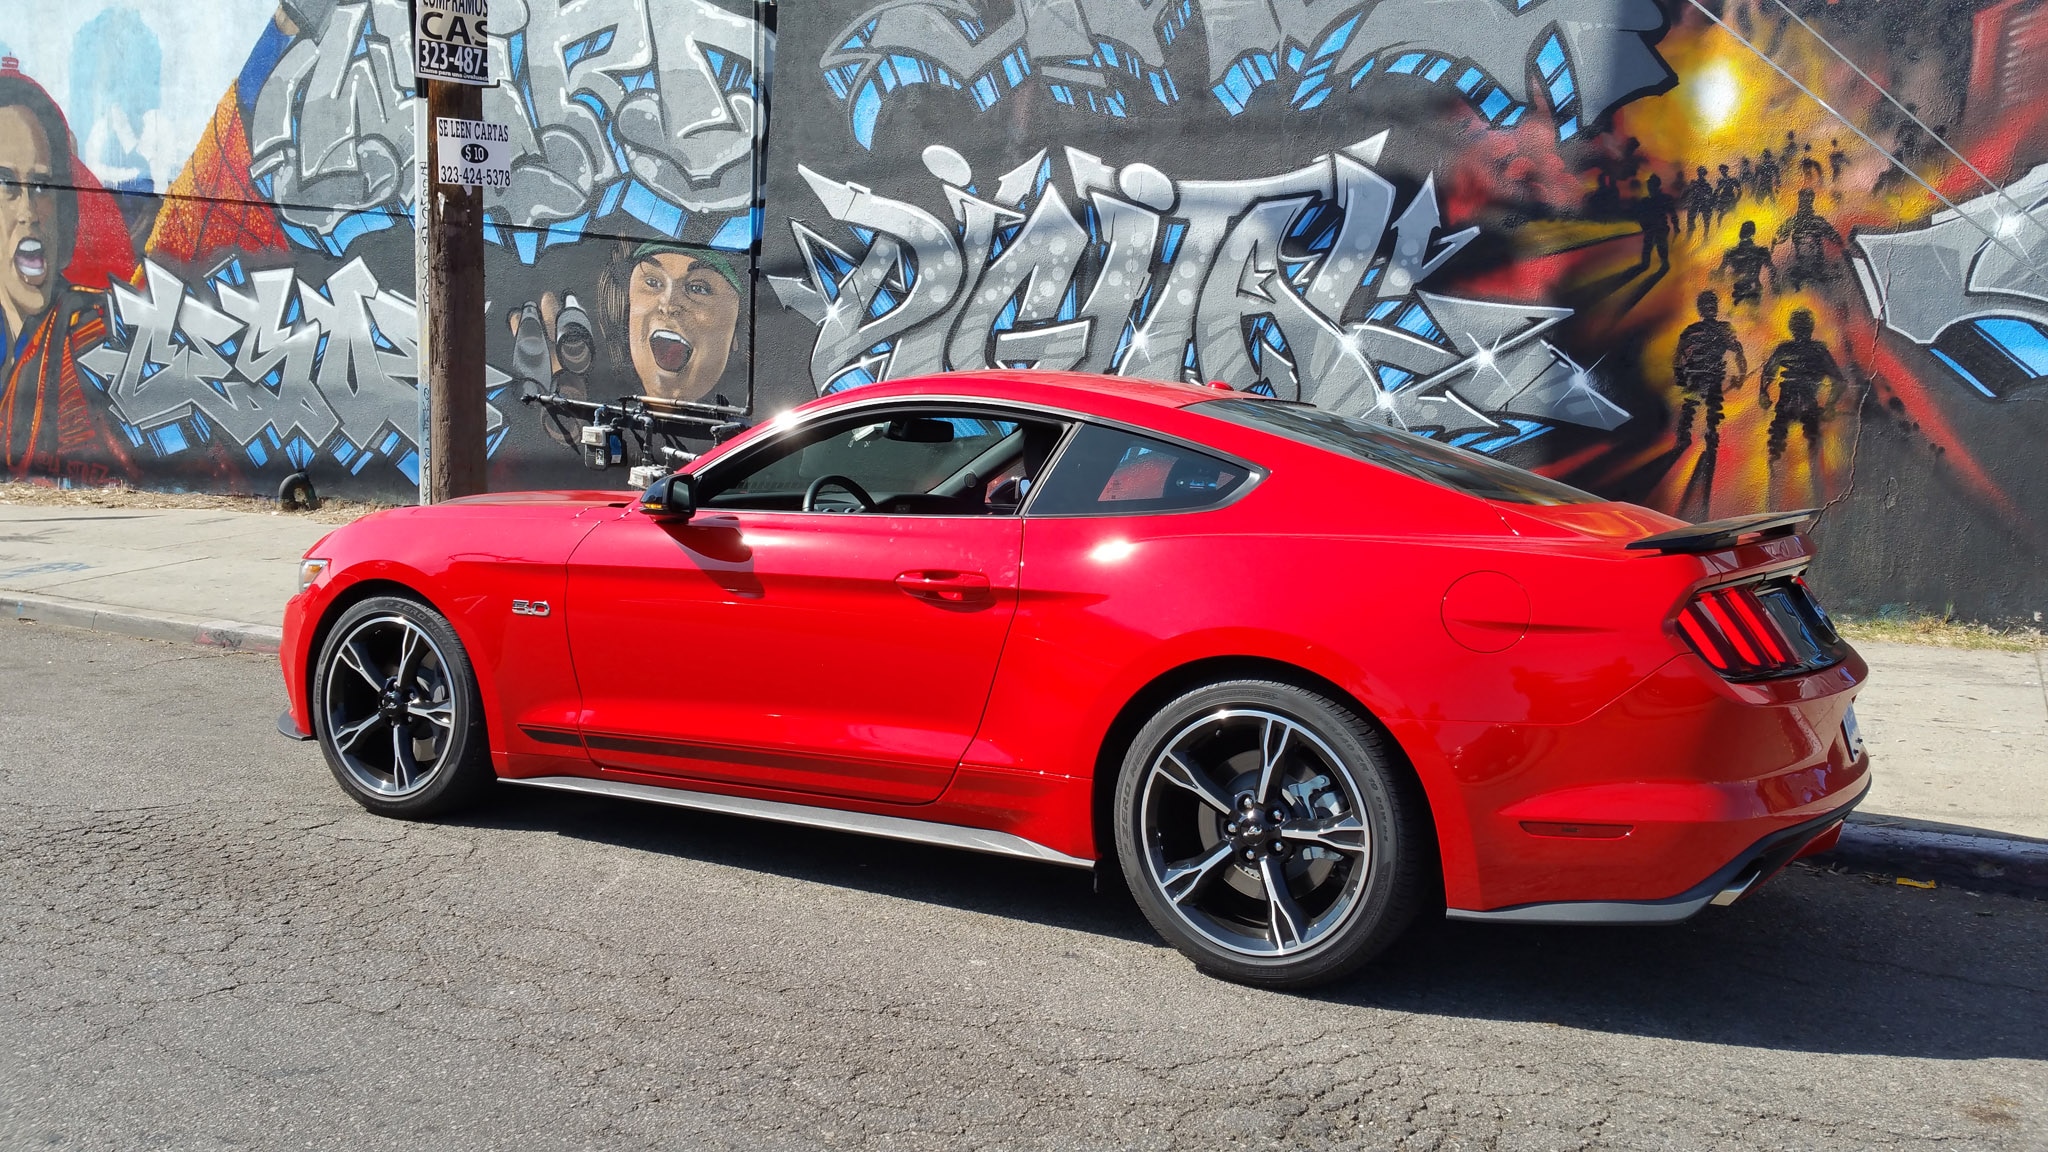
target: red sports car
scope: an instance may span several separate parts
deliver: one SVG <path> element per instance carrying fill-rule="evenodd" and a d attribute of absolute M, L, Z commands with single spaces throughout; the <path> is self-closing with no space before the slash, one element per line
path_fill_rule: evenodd
<path fill-rule="evenodd" d="M 412 818 L 446 811 L 494 781 L 617 796 L 1121 872 L 1152 925 L 1206 971 L 1267 986 L 1306 986 L 1355 969 L 1440 899 L 1451 918 L 1504 922 L 1665 923 L 1735 900 L 1797 855 L 1827 846 L 1869 779 L 1850 703 L 1867 671 L 1807 592 L 1807 512 L 1687 526 L 1425 438 L 1288 402 L 1188 385 L 1048 373 L 983 372 L 873 385 L 825 397 L 751 429 L 643 493 L 559 492 L 495 495 L 375 514 L 329 535 L 310 552 L 284 622 L 285 732 L 318 740 L 340 786 L 369 810 Z"/>

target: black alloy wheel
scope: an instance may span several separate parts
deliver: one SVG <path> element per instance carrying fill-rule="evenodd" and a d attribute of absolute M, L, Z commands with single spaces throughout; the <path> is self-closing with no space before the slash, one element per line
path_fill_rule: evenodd
<path fill-rule="evenodd" d="M 493 778 L 474 673 L 461 645 L 447 621 L 429 607 L 404 597 L 376 597 L 352 606 L 330 629 L 318 658 L 311 699 L 315 733 L 334 777 L 351 797 L 371 811 L 404 818 L 441 814 L 474 797 Z"/>
<path fill-rule="evenodd" d="M 1117 849 L 1128 885 L 1152 925 L 1204 971 L 1240 982 L 1272 987 L 1306 987 L 1343 977 L 1372 958 L 1404 930 L 1419 910 L 1430 866 L 1426 803 L 1393 756 L 1386 737 L 1345 705 L 1293 684 L 1239 679 L 1191 691 L 1160 710 L 1135 738 L 1122 765 L 1115 802 Z"/>

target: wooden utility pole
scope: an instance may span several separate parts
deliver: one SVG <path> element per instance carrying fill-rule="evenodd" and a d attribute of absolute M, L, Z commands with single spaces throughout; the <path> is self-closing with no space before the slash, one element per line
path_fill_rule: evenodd
<path fill-rule="evenodd" d="M 433 126 L 441 116 L 478 120 L 482 111 L 482 88 L 440 80 L 422 80 L 427 94 L 427 129 L 415 146 L 424 151 L 426 177 L 418 210 L 424 214 L 419 239 L 425 250 L 420 307 L 431 338 L 422 352 L 422 373 L 427 409 L 421 494 L 423 502 L 438 502 L 486 491 L 485 296 L 483 265 L 483 197 L 481 187 L 445 184 L 435 178 L 439 165 Z"/>

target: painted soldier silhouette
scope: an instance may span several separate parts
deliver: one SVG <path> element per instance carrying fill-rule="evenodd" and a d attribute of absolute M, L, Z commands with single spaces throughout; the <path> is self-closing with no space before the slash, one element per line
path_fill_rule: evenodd
<path fill-rule="evenodd" d="M 1828 160 L 1832 182 L 1839 183 L 1844 169 L 1847 163 L 1847 156 L 1841 149 L 1837 140 L 1831 139 Z"/>
<path fill-rule="evenodd" d="M 1770 149 L 1763 149 L 1756 170 L 1756 195 L 1759 200 L 1767 200 L 1775 197 L 1777 193 L 1780 168 Z"/>
<path fill-rule="evenodd" d="M 1676 198 L 1662 191 L 1662 178 L 1653 173 L 1647 180 L 1646 194 L 1634 201 L 1633 206 L 1637 221 L 1642 229 L 1642 250 L 1637 269 L 1648 269 L 1653 249 L 1661 260 L 1661 268 L 1670 268 L 1669 238 L 1678 225 L 1678 210 Z"/>
<path fill-rule="evenodd" d="M 1815 323 L 1810 309 L 1796 309 L 1789 318 L 1790 339 L 1778 345 L 1760 370 L 1759 399 L 1766 408 L 1774 407 L 1770 389 L 1774 381 L 1780 386 L 1768 435 L 1769 456 L 1774 462 L 1784 454 L 1792 424 L 1800 425 L 1809 454 L 1817 457 L 1820 449 L 1820 426 L 1824 406 L 1821 400 L 1822 383 L 1831 382 L 1836 393 L 1845 385 L 1840 368 L 1825 343 L 1813 338 Z"/>
<path fill-rule="evenodd" d="M 1724 393 L 1738 387 L 1748 371 L 1746 355 L 1731 325 L 1718 318 L 1719 298 L 1712 290 L 1701 292 L 1695 301 L 1699 319 L 1681 332 L 1673 357 L 1673 377 L 1684 396 L 1676 436 L 1680 449 L 1690 444 L 1695 416 L 1704 408 L 1704 445 L 1710 457 L 1718 448 Z M 1733 387 L 1729 386 L 1728 359 L 1733 356 L 1735 375 Z"/>
<path fill-rule="evenodd" d="M 1765 274 L 1769 275 L 1773 289 L 1777 288 L 1777 272 L 1770 249 L 1761 246 L 1755 240 L 1756 226 L 1754 221 L 1745 220 L 1740 227 L 1738 243 L 1725 251 L 1719 270 L 1732 273 L 1734 281 L 1731 297 L 1731 307 L 1745 303 L 1760 304 L 1763 294 L 1762 280 Z"/>
<path fill-rule="evenodd" d="M 1803 146 L 1799 164 L 1803 181 L 1818 184 L 1825 180 L 1825 171 L 1819 160 L 1812 155 L 1812 146 L 1809 142 Z"/>
<path fill-rule="evenodd" d="M 1814 189 L 1800 189 L 1796 213 L 1781 225 L 1771 247 L 1790 241 L 1792 252 L 1786 277 L 1789 290 L 1796 291 L 1810 283 L 1825 283 L 1833 278 L 1834 270 L 1829 260 L 1828 243 L 1842 248 L 1844 242 L 1839 232 L 1814 210 Z"/>
<path fill-rule="evenodd" d="M 1704 230 L 1711 226 L 1715 200 L 1715 190 L 1708 178 L 1708 168 L 1700 166 L 1694 179 L 1684 185 L 1682 194 L 1685 217 L 1685 232 L 1690 237 L 1697 226 Z"/>
<path fill-rule="evenodd" d="M 1743 188 L 1741 181 L 1731 174 L 1729 165 L 1723 163 L 1719 168 L 1719 179 L 1715 191 L 1715 223 L 1717 227 L 1730 214 L 1741 200 Z"/>

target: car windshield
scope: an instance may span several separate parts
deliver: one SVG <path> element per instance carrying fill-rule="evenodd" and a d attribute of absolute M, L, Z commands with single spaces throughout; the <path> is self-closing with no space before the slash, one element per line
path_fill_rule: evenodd
<path fill-rule="evenodd" d="M 1351 457 L 1483 499 L 1527 505 L 1559 505 L 1603 502 L 1599 497 L 1570 486 L 1472 452 L 1414 434 L 1300 405 L 1255 399 L 1220 399 L 1196 403 L 1188 409 Z"/>

